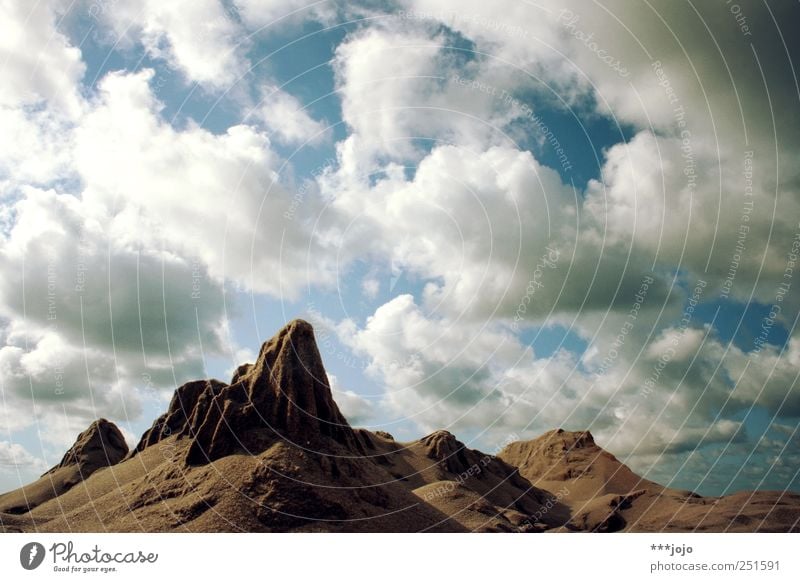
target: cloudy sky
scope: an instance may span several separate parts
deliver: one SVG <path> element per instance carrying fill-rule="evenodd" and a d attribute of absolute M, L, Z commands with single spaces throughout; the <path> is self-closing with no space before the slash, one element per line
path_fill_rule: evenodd
<path fill-rule="evenodd" d="M 796 327 L 800 306 L 800 88 L 795 70 L 800 53 L 793 27 L 800 15 L 797 3 L 657 1 L 400 0 L 348 2 L 292 0 L 0 0 L 0 387 L 0 490 L 20 486 L 51 466 L 92 419 L 102 416 L 117 422 L 132 443 L 163 409 L 176 385 L 203 376 L 225 379 L 286 321 L 302 316 L 314 324 L 336 398 L 352 423 L 411 439 L 443 427 L 484 451 L 558 427 L 591 430 L 600 444 L 653 480 L 711 495 L 755 488 L 800 490 L 800 334 Z"/>

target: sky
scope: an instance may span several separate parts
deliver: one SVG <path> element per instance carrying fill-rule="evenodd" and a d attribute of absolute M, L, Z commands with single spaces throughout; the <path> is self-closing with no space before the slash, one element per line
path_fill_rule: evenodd
<path fill-rule="evenodd" d="M 800 334 L 796 325 L 800 309 L 800 91 L 796 71 L 800 48 L 791 27 L 800 16 L 797 3 L 666 0 L 537 1 L 417 0 L 336 2 L 296 0 L 0 0 L 0 490 L 17 488 L 55 464 L 80 431 L 99 416 L 117 422 L 131 445 L 164 409 L 177 385 L 205 376 L 225 380 L 286 322 L 301 316 L 313 324 L 335 398 L 350 423 L 411 440 L 447 428 L 471 447 L 491 451 L 511 440 L 534 438 L 549 429 L 590 430 L 598 443 L 644 476 L 669 486 L 715 496 L 746 489 L 800 490 Z"/>

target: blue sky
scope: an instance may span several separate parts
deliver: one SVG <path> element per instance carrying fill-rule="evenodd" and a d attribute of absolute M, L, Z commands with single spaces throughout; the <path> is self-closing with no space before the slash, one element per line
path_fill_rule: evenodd
<path fill-rule="evenodd" d="M 457 11 L 437 0 L 347 4 L 241 0 L 109 5 L 52 1 L 4 8 L 15 32 L 3 47 L 1 122 L 15 147 L 0 148 L 0 201 L 3 211 L 0 368 L 6 421 L 0 440 L 0 489 L 16 487 L 55 463 L 77 433 L 98 415 L 117 421 L 132 443 L 162 410 L 177 384 L 205 375 L 225 380 L 287 321 L 300 316 L 313 322 L 335 397 L 351 422 L 410 440 L 445 427 L 473 446 L 489 451 L 509 438 L 532 438 L 554 427 L 592 431 L 600 444 L 655 481 L 712 495 L 743 489 L 798 489 L 798 303 L 793 263 L 800 217 L 796 169 L 785 161 L 798 152 L 795 111 L 800 92 L 789 69 L 795 46 L 782 44 L 764 7 L 747 2 L 756 33 L 745 40 L 726 11 L 703 9 L 708 31 L 683 6 L 657 1 L 663 21 L 642 6 L 616 6 L 627 28 L 598 8 L 570 2 L 493 8 L 471 0 Z M 564 13 L 569 10 L 594 43 L 580 42 Z M 624 60 L 627 76 L 607 65 L 603 54 Z"/>

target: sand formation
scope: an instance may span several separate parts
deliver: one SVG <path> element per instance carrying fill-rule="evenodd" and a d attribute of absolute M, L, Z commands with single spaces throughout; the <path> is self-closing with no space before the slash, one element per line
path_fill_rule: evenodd
<path fill-rule="evenodd" d="M 90 425 L 58 465 L 31 484 L 0 496 L 0 531 L 341 531 L 407 532 L 730 531 L 800 531 L 800 495 L 786 492 L 749 492 L 718 498 L 702 497 L 692 492 L 669 489 L 642 478 L 595 443 L 590 432 L 551 431 L 534 440 L 511 443 L 495 456 L 468 448 L 448 431 L 438 431 L 416 441 L 401 443 L 385 432 L 352 428 L 335 404 L 310 323 L 295 319 L 263 346 L 255 363 L 240 366 L 229 384 L 213 380 L 191 381 L 177 389 L 168 408 L 130 452 L 118 428 L 104 418 Z"/>

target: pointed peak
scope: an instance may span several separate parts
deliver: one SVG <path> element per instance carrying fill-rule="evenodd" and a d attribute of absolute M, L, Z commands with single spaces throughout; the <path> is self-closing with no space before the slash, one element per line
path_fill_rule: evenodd
<path fill-rule="evenodd" d="M 595 445 L 595 441 L 591 432 L 587 430 L 583 431 L 563 431 L 563 429 L 559 429 L 560 431 L 559 435 L 565 440 L 575 443 L 578 446 L 586 446 Z"/>
<path fill-rule="evenodd" d="M 101 417 L 91 423 L 88 428 L 83 432 L 101 431 L 99 432 L 110 431 L 119 431 L 118 427 L 112 422 L 106 419 Z"/>
<path fill-rule="evenodd" d="M 561 428 L 551 430 L 530 441 L 522 441 L 525 442 L 541 444 L 558 442 L 571 444 L 578 448 L 585 446 L 591 446 L 596 444 L 593 436 L 590 431 L 586 430 L 580 431 L 568 431 Z"/>
<path fill-rule="evenodd" d="M 84 478 L 99 468 L 116 464 L 128 454 L 128 446 L 120 429 L 112 422 L 103 417 L 92 422 L 87 429 L 80 433 L 72 446 L 66 453 L 59 464 L 52 468 L 45 474 L 49 474 L 57 469 L 69 466 L 77 466 Z"/>
<path fill-rule="evenodd" d="M 282 328 L 269 340 L 265 342 L 264 346 L 275 341 L 288 339 L 292 343 L 298 342 L 301 343 L 310 341 L 316 344 L 313 325 L 305 320 L 299 318 L 290 321 Z"/>
<path fill-rule="evenodd" d="M 262 344 L 256 362 L 251 366 L 244 365 L 240 367 L 235 375 L 237 381 L 243 379 L 245 375 L 262 374 L 266 369 L 268 370 L 275 366 L 278 358 L 288 356 L 301 359 L 301 365 L 316 374 L 324 369 L 321 356 L 318 349 L 313 326 L 307 321 L 300 319 L 294 319 L 288 323 L 271 338 Z"/>
<path fill-rule="evenodd" d="M 237 367 L 230 382 L 231 385 L 237 383 L 244 376 L 249 372 L 253 365 L 254 364 L 246 363 Z"/>
<path fill-rule="evenodd" d="M 296 318 L 288 323 L 284 328 L 290 332 L 299 333 L 313 333 L 314 331 L 312 324 L 305 320 L 300 318 Z"/>
<path fill-rule="evenodd" d="M 450 432 L 446 430 L 440 429 L 421 438 L 419 441 L 428 446 L 440 443 L 458 443 L 460 444 L 456 437 Z"/>
<path fill-rule="evenodd" d="M 513 464 L 522 464 L 521 459 L 542 454 L 559 456 L 566 452 L 575 452 L 581 450 L 595 451 L 595 454 L 601 453 L 608 454 L 600 447 L 596 443 L 590 431 L 567 431 L 562 428 L 558 428 L 546 432 L 532 440 L 517 441 L 507 444 L 498 454 Z"/>
<path fill-rule="evenodd" d="M 214 379 L 187 382 L 176 389 L 170 402 L 167 412 L 160 416 L 142 436 L 139 442 L 131 453 L 131 457 L 154 444 L 175 435 L 188 435 L 190 421 L 198 414 L 202 415 L 214 396 L 220 392 L 227 385 Z"/>
<path fill-rule="evenodd" d="M 438 430 L 421 438 L 418 442 L 428 450 L 427 457 L 441 461 L 448 458 L 457 452 L 465 448 L 465 445 L 456 438 L 453 434 L 446 430 Z"/>
<path fill-rule="evenodd" d="M 298 318 L 289 323 L 263 345 L 254 364 L 240 367 L 234 376 L 234 381 L 214 398 L 215 404 L 196 423 L 193 419 L 191 433 L 196 435 L 186 460 L 191 464 L 201 464 L 243 449 L 252 453 L 259 451 L 270 436 L 282 438 L 302 446 L 331 439 L 359 454 L 363 454 L 363 446 L 333 400 L 328 378 L 315 340 L 312 324 Z"/>

